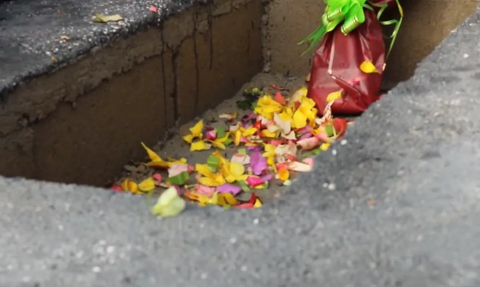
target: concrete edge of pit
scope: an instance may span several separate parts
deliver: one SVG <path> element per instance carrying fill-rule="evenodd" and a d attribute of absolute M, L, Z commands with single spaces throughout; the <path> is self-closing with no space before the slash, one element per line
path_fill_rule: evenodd
<path fill-rule="evenodd" d="M 53 1 L 45 1 L 41 2 L 33 0 L 31 1 L 4 1 L 0 5 L 0 14 L 2 25 L 0 45 L 2 62 L 0 69 L 0 98 L 4 97 L 18 86 L 46 73 L 51 73 L 97 48 L 107 46 L 122 38 L 136 33 L 151 25 L 157 25 L 168 17 L 176 14 L 185 9 L 206 3 L 202 0 L 170 1 L 138 1 L 133 4 L 126 5 L 114 2 L 90 0 L 67 5 L 58 5 Z M 102 13 L 106 15 L 120 14 L 125 20 L 117 23 L 99 24 L 93 23 L 92 19 L 96 13 Z M 149 12 L 150 4 L 158 8 L 158 13 Z M 68 41 L 62 40 L 62 36 L 69 37 Z"/>
<path fill-rule="evenodd" d="M 12 262 L 0 277 L 3 286 L 24 286 L 28 282 L 35 286 L 116 286 L 131 283 L 141 286 L 158 286 L 159 281 L 169 286 L 224 286 L 226 281 L 251 286 L 279 286 L 288 282 L 293 286 L 398 286 L 406 282 L 405 286 L 476 286 L 464 272 L 476 272 L 480 264 L 472 256 L 478 253 L 478 224 L 470 226 L 458 223 L 452 230 L 470 240 L 462 240 L 453 245 L 439 244 L 453 235 L 444 231 L 443 213 L 436 213 L 443 207 L 461 220 L 466 222 L 469 208 L 458 214 L 452 204 L 466 203 L 471 200 L 455 189 L 443 191 L 446 195 L 442 201 L 431 202 L 430 198 L 415 199 L 416 192 L 425 187 L 415 186 L 409 191 L 415 197 L 399 203 L 393 213 L 379 205 L 378 211 L 351 205 L 350 198 L 341 190 L 353 182 L 347 180 L 334 191 L 326 191 L 320 186 L 323 182 L 347 177 L 357 180 L 356 184 L 371 193 L 388 196 L 384 186 L 373 186 L 364 180 L 380 183 L 395 180 L 398 188 L 410 179 L 399 176 L 397 166 L 403 158 L 410 158 L 409 166 L 416 168 L 422 152 L 440 142 L 445 143 L 455 137 L 472 137 L 478 130 L 473 130 L 460 119 L 449 123 L 448 116 L 458 115 L 459 109 L 479 107 L 480 103 L 470 97 L 478 93 L 478 63 L 480 56 L 478 41 L 479 10 L 441 43 L 434 52 L 421 63 L 412 79 L 401 84 L 364 114 L 347 138 L 349 145 L 335 146 L 339 151 L 335 158 L 321 155 L 313 172 L 304 176 L 279 202 L 251 212 L 235 212 L 204 208 L 190 208 L 178 218 L 160 221 L 149 216 L 141 197 L 122 195 L 83 186 L 56 184 L 0 177 L 2 233 L 2 252 L 4 262 Z M 112 245 L 128 259 L 118 258 L 114 264 L 98 259 L 96 249 Z M 436 113 L 431 107 L 443 107 L 444 114 L 435 122 L 435 129 L 424 124 Z M 421 240 L 418 235 L 427 223 L 425 219 L 438 219 L 429 228 L 433 235 L 425 234 L 430 240 Z M 420 203 L 435 205 L 437 209 L 416 209 Z M 462 106 L 450 103 L 452 95 L 466 103 Z M 347 167 L 350 162 L 363 162 L 366 167 Z M 436 172 L 423 170 L 425 174 L 415 176 L 425 179 Z M 452 136 L 445 133 L 446 127 L 454 130 Z M 458 142 L 449 142 L 450 153 Z M 472 124 L 478 129 L 478 113 Z M 391 231 L 388 238 L 383 232 L 386 227 Z M 383 128 L 394 128 L 390 136 Z M 218 248 L 224 248 L 227 253 L 220 253 Z M 218 272 L 218 268 L 225 268 L 227 272 Z M 470 116 L 475 112 L 462 110 Z M 441 180 L 454 180 L 450 176 Z M 382 203 L 388 208 L 387 200 Z"/>
<path fill-rule="evenodd" d="M 135 1 L 130 4 L 90 0 L 72 6 L 56 5 L 54 1 L 19 1 L 4 3 L 0 7 L 4 26 L 0 32 L 0 57 L 5 58 L 0 69 L 0 89 L 5 92 L 0 105 L 0 174 L 51 181 L 104 186 L 112 182 L 127 160 L 143 160 L 144 154 L 140 142 L 151 146 L 159 140 L 166 138 L 176 128 L 204 112 L 238 91 L 241 86 L 261 70 L 262 61 L 261 42 L 261 18 L 263 10 L 261 0 L 175 1 Z M 105 14 L 121 14 L 125 22 L 103 24 L 91 22 L 91 15 L 100 10 Z M 156 4 L 160 12 L 159 16 L 148 10 L 149 5 Z M 33 33 L 37 27 L 43 27 L 38 33 Z M 32 20 L 24 22 L 23 15 Z M 62 40 L 61 36 L 67 36 L 70 40 Z"/>

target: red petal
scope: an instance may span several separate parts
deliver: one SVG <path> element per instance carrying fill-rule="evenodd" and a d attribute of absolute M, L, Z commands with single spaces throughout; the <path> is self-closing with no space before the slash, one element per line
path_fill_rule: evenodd
<path fill-rule="evenodd" d="M 121 186 L 117 185 L 113 185 L 110 189 L 118 192 L 124 192 L 123 188 Z"/>
<path fill-rule="evenodd" d="M 344 135 L 348 124 L 346 120 L 341 118 L 337 118 L 333 119 L 333 125 L 338 134 L 338 137 L 340 137 Z"/>
<path fill-rule="evenodd" d="M 283 105 L 286 105 L 286 101 L 284 97 L 282 96 L 280 92 L 277 92 L 275 95 L 274 100 Z"/>

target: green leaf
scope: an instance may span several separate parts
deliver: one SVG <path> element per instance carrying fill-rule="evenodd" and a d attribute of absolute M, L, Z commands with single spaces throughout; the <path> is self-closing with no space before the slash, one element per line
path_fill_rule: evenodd
<path fill-rule="evenodd" d="M 241 187 L 242 191 L 246 192 L 250 192 L 250 189 L 247 182 L 243 180 L 239 181 L 237 181 L 237 185 Z"/>
<path fill-rule="evenodd" d="M 321 154 L 319 153 L 321 152 L 320 148 L 315 148 L 317 149 L 312 150 L 312 154 L 315 155 Z"/>
<path fill-rule="evenodd" d="M 188 182 L 188 180 L 190 176 L 188 172 L 189 171 L 185 171 L 173 177 L 168 178 L 168 180 L 166 180 L 172 184 L 180 185 L 184 185 L 187 180 Z"/>
<path fill-rule="evenodd" d="M 325 130 L 327 134 L 328 137 L 333 137 L 335 134 L 335 132 L 333 124 L 328 124 L 330 125 L 325 126 Z"/>
<path fill-rule="evenodd" d="M 216 156 L 210 155 L 207 160 L 207 164 L 210 168 L 212 172 L 216 172 L 218 168 L 220 161 L 221 160 L 217 157 Z"/>
<path fill-rule="evenodd" d="M 247 153 L 245 148 L 239 148 L 237 152 L 239 154 L 241 154 L 246 155 Z"/>
<path fill-rule="evenodd" d="M 232 142 L 232 140 L 233 139 L 229 138 L 228 139 L 223 142 L 223 143 L 225 146 L 229 146 Z"/>
<path fill-rule="evenodd" d="M 219 127 L 215 128 L 215 129 L 217 133 L 217 139 L 220 139 L 225 137 L 226 135 L 225 128 L 223 127 Z"/>

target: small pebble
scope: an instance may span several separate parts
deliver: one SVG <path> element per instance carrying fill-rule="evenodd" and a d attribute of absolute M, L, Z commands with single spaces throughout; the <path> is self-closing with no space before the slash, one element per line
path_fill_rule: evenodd
<path fill-rule="evenodd" d="M 337 153 L 337 152 L 334 148 L 332 151 L 332 155 L 334 155 L 334 157 Z"/>
<path fill-rule="evenodd" d="M 230 243 L 232 243 L 232 244 L 236 243 L 237 239 L 233 237 L 233 238 L 230 239 Z"/>
<path fill-rule="evenodd" d="M 334 183 L 330 183 L 328 186 L 328 189 L 331 190 L 335 190 L 336 187 Z"/>
<path fill-rule="evenodd" d="M 101 270 L 101 268 L 97 266 L 96 266 L 92 268 L 92 271 L 95 273 L 99 273 Z"/>
<path fill-rule="evenodd" d="M 254 219 L 253 222 L 256 226 L 259 222 L 259 219 Z"/>
<path fill-rule="evenodd" d="M 347 140 L 343 139 L 345 140 L 343 140 L 339 143 L 342 145 L 346 145 L 347 144 Z"/>
<path fill-rule="evenodd" d="M 463 58 L 467 59 L 465 58 L 469 58 L 469 55 L 468 54 L 464 54 L 463 57 Z"/>
<path fill-rule="evenodd" d="M 108 246 L 106 250 L 108 254 L 109 253 L 110 254 L 114 252 L 115 248 L 114 246 Z"/>
<path fill-rule="evenodd" d="M 201 275 L 201 279 L 206 279 L 208 277 L 206 273 L 202 273 Z"/>
<path fill-rule="evenodd" d="M 242 266 L 241 269 L 242 272 L 246 272 L 248 270 L 247 266 Z"/>

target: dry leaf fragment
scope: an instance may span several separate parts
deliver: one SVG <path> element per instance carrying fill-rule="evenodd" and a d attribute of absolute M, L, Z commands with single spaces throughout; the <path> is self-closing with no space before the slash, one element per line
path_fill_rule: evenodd
<path fill-rule="evenodd" d="M 97 13 L 96 12 L 94 19 L 93 17 L 93 22 L 101 23 L 114 22 L 122 21 L 124 20 L 122 16 L 118 14 L 112 15 L 105 15 Z"/>
<path fill-rule="evenodd" d="M 66 41 L 70 40 L 70 37 L 66 36 L 67 35 L 64 35 L 60 36 L 60 39 Z"/>

